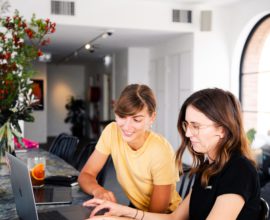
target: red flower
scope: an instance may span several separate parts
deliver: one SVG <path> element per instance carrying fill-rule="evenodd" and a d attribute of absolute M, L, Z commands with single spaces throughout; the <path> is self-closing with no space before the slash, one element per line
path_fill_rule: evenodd
<path fill-rule="evenodd" d="M 43 52 L 39 49 L 37 53 L 37 54 L 39 57 L 43 55 Z"/>
<path fill-rule="evenodd" d="M 28 27 L 27 26 L 27 25 L 24 21 L 22 24 L 23 29 L 24 28 Z"/>
<path fill-rule="evenodd" d="M 9 52 L 7 52 L 4 57 L 5 57 L 6 60 L 9 60 L 11 56 L 11 53 Z"/>
<path fill-rule="evenodd" d="M 15 45 L 18 46 L 18 45 L 20 38 L 18 36 L 14 35 L 13 36 L 13 40 Z"/>
<path fill-rule="evenodd" d="M 30 39 L 32 39 L 34 36 L 34 34 L 32 30 L 28 28 L 26 29 L 25 30 L 26 35 L 27 34 Z"/>
<path fill-rule="evenodd" d="M 4 42 L 6 38 L 4 34 L 2 33 L 0 33 L 0 40 L 1 38 Z"/>
<path fill-rule="evenodd" d="M 42 46 L 48 45 L 50 42 L 50 38 L 43 40 L 41 43 Z"/>
<path fill-rule="evenodd" d="M 54 33 L 55 31 L 56 23 L 52 23 L 50 29 L 51 33 Z"/>

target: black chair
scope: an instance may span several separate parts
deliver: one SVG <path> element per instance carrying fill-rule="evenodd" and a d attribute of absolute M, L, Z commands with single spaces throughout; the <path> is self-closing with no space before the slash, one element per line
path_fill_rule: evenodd
<path fill-rule="evenodd" d="M 75 167 L 79 172 L 83 168 L 86 163 L 88 159 L 94 151 L 95 150 L 95 146 L 97 142 L 93 141 L 89 143 L 81 150 L 81 151 L 78 157 L 77 156 L 77 161 L 75 165 Z M 107 173 L 108 168 L 110 163 L 111 163 L 111 157 L 109 157 L 101 171 L 99 173 L 97 177 L 97 183 L 98 181 L 99 185 L 104 186 L 105 180 Z"/>
<path fill-rule="evenodd" d="M 269 206 L 266 200 L 264 200 L 261 196 L 260 200 L 261 206 L 260 216 L 260 220 L 268 220 L 269 214 Z"/>
<path fill-rule="evenodd" d="M 75 160 L 77 161 L 75 162 L 74 166 L 78 171 L 82 171 L 81 170 L 87 161 L 90 156 L 93 152 L 95 148 L 95 146 L 97 142 L 95 141 L 90 141 L 88 144 L 83 147 Z"/>
<path fill-rule="evenodd" d="M 62 137 L 69 134 L 64 133 L 61 133 L 55 138 L 54 138 L 49 148 L 49 152 L 54 153 L 52 152 L 56 151 L 57 147 L 56 148 L 57 144 L 57 143 L 61 138 Z"/>
<path fill-rule="evenodd" d="M 49 149 L 49 152 L 56 155 L 61 158 L 63 159 L 70 164 L 74 163 L 73 162 L 73 157 L 77 147 L 79 140 L 77 137 L 70 135 L 62 133 L 63 134 L 59 134 L 54 140 Z"/>
<path fill-rule="evenodd" d="M 184 174 L 180 175 L 180 183 L 179 194 L 183 200 L 186 196 L 187 196 L 194 182 L 195 178 L 195 174 L 190 175 L 190 168 L 186 166 L 185 165 L 183 169 L 183 173 Z"/>

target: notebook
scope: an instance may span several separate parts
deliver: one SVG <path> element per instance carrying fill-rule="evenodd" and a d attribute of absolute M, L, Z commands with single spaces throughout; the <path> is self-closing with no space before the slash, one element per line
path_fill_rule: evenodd
<path fill-rule="evenodd" d="M 55 219 L 60 220 L 81 220 L 85 219 L 90 216 L 92 208 L 89 208 L 78 205 L 76 207 L 75 205 L 63 206 L 48 209 L 37 212 L 34 194 L 27 166 L 24 162 L 10 154 L 6 152 L 7 157 L 10 170 L 10 176 L 13 194 L 14 194 L 17 213 L 20 219 L 25 220 L 51 220 Z"/>

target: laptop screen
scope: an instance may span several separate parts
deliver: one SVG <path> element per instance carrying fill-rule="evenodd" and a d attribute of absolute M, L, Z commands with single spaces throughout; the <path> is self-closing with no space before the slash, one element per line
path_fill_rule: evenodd
<path fill-rule="evenodd" d="M 56 219 L 79 220 L 87 219 L 90 215 L 90 213 L 93 208 L 84 207 L 80 205 L 72 206 L 59 206 L 54 208 L 50 208 L 37 213 L 37 210 L 34 195 L 33 189 L 28 169 L 24 162 L 8 153 L 6 153 L 8 161 L 10 168 L 10 176 L 13 193 L 14 194 L 17 213 L 20 219 L 25 220 L 39 220 L 44 219 L 48 220 L 55 219 L 53 216 L 62 216 L 61 218 L 57 217 Z M 39 197 L 46 197 L 45 193 L 42 189 L 37 193 Z M 55 193 L 50 192 L 48 197 L 54 197 Z M 59 187 L 60 190 L 69 187 Z M 53 188 L 53 192 L 56 188 Z"/>
<path fill-rule="evenodd" d="M 24 162 L 20 160 L 12 155 L 8 153 L 6 153 L 9 166 L 10 166 L 10 178 L 14 197 L 16 206 L 16 208 L 18 215 L 21 219 L 38 220 L 37 213 L 32 186 L 28 169 Z"/>

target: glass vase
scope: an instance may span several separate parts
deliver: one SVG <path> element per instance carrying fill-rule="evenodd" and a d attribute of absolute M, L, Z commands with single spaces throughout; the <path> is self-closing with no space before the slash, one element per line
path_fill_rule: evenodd
<path fill-rule="evenodd" d="M 15 130 L 14 129 L 9 121 L 8 121 L 0 127 L 0 163 L 2 163 L 2 164 L 6 162 L 5 157 L 5 153 L 8 152 L 14 154 L 15 150 L 14 139 L 15 134 L 18 134 L 15 136 L 22 136 Z"/>

